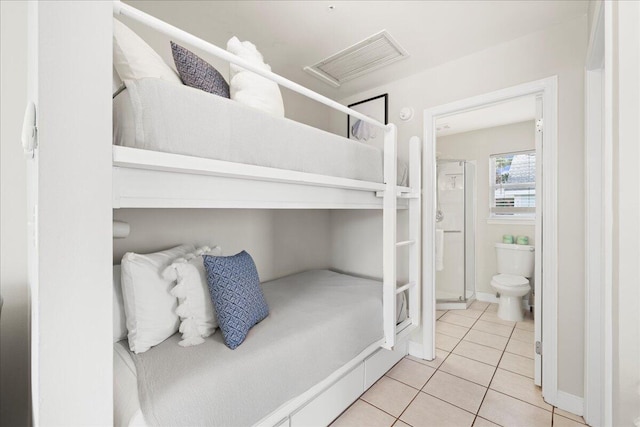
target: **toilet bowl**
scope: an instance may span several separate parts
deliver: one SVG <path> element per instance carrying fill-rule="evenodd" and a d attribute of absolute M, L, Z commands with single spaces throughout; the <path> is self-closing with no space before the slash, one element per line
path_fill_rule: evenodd
<path fill-rule="evenodd" d="M 498 317 L 504 320 L 513 321 L 523 321 L 522 297 L 528 294 L 531 290 L 528 278 L 532 276 L 534 264 L 534 247 L 529 245 L 523 245 L 495 243 L 497 259 L 498 274 L 493 276 L 490 284 L 500 295 L 498 311 Z"/>

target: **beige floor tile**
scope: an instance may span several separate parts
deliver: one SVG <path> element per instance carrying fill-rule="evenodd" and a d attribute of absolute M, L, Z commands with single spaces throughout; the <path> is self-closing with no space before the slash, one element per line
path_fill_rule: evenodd
<path fill-rule="evenodd" d="M 449 311 L 438 320 L 459 326 L 470 328 L 474 324 L 476 320 L 472 318 L 463 316 L 457 314 L 453 311 Z"/>
<path fill-rule="evenodd" d="M 426 383 L 428 379 L 432 376 L 435 371 L 435 369 L 417 362 L 407 359 L 403 359 L 398 363 L 385 375 L 404 383 L 417 389 L 421 389 Z"/>
<path fill-rule="evenodd" d="M 492 312 L 486 311 L 485 312 L 481 317 L 482 321 L 483 320 L 508 326 L 515 326 L 516 322 L 511 321 L 507 321 L 499 318 L 496 312 Z"/>
<path fill-rule="evenodd" d="M 431 361 L 424 360 L 410 355 L 407 356 L 408 359 L 418 362 L 436 369 L 441 365 L 444 360 L 449 354 L 449 352 L 436 348 L 436 358 Z"/>
<path fill-rule="evenodd" d="M 534 427 L 539 426 L 550 427 L 552 416 L 551 412 L 545 410 L 492 390 L 488 390 L 479 412 L 478 415 L 495 423 L 505 426 L 521 426 Z"/>
<path fill-rule="evenodd" d="M 521 356 L 505 352 L 498 366 L 503 369 L 534 379 L 534 360 Z"/>
<path fill-rule="evenodd" d="M 436 319 L 438 319 L 442 316 L 448 311 L 444 310 L 436 310 Z"/>
<path fill-rule="evenodd" d="M 508 338 L 472 329 L 468 332 L 464 338 L 464 340 L 472 342 L 494 348 L 500 350 L 504 350 L 508 341 Z"/>
<path fill-rule="evenodd" d="M 460 340 L 456 338 L 441 334 L 436 332 L 436 348 L 449 352 L 457 345 Z"/>
<path fill-rule="evenodd" d="M 554 413 L 553 416 L 553 426 L 556 427 L 582 427 L 585 425 L 581 423 Z"/>
<path fill-rule="evenodd" d="M 360 427 L 364 426 L 377 427 L 388 427 L 392 426 L 395 420 L 393 417 L 386 413 L 361 400 L 358 400 L 351 406 L 337 419 L 330 425 L 333 427 Z"/>
<path fill-rule="evenodd" d="M 465 317 L 473 318 L 474 319 L 478 319 L 484 312 L 484 310 L 468 309 L 464 310 L 456 310 L 455 313 Z"/>
<path fill-rule="evenodd" d="M 393 425 L 393 427 L 412 427 L 407 424 L 401 421 L 402 420 L 397 420 Z"/>
<path fill-rule="evenodd" d="M 533 319 L 529 320 L 526 320 L 522 322 L 517 322 L 516 325 L 516 329 L 520 329 L 530 331 L 534 331 L 535 327 L 535 325 Z"/>
<path fill-rule="evenodd" d="M 476 383 L 486 387 L 488 386 L 496 368 L 492 366 L 454 354 L 450 354 L 443 364 L 441 365 L 440 370 Z"/>
<path fill-rule="evenodd" d="M 460 427 L 471 426 L 474 420 L 474 415 L 450 404 L 424 393 L 419 393 L 418 395 L 402 415 L 400 419 L 414 427 L 449 427 Z"/>
<path fill-rule="evenodd" d="M 492 334 L 502 336 L 508 338 L 510 337 L 514 327 L 502 325 L 496 323 L 485 321 L 480 319 L 473 325 L 473 329 Z"/>
<path fill-rule="evenodd" d="M 515 340 L 510 340 L 507 346 L 505 351 L 510 353 L 515 354 L 533 359 L 535 350 L 532 343 L 526 343 L 521 341 Z"/>
<path fill-rule="evenodd" d="M 478 361 L 494 366 L 497 366 L 502 355 L 502 351 L 468 341 L 463 340 L 457 345 L 453 351 L 453 353 Z"/>
<path fill-rule="evenodd" d="M 470 306 L 471 309 L 482 310 L 484 311 L 490 304 L 489 302 L 480 301 L 476 300 Z"/>
<path fill-rule="evenodd" d="M 469 330 L 469 328 L 460 326 L 454 324 L 448 323 L 441 321 L 436 321 L 436 332 L 457 338 L 462 338 Z"/>
<path fill-rule="evenodd" d="M 476 419 L 474 422 L 473 427 L 500 427 L 500 426 L 485 419 L 480 417 L 476 417 Z"/>
<path fill-rule="evenodd" d="M 547 410 L 551 411 L 554 407 L 546 403 L 543 399 L 541 393 L 541 389 L 535 385 L 532 379 L 521 375 L 498 368 L 491 383 L 490 388 L 521 400 Z"/>
<path fill-rule="evenodd" d="M 487 308 L 485 311 L 486 312 L 490 312 L 497 313 L 499 305 L 496 303 L 491 303 Z"/>
<path fill-rule="evenodd" d="M 431 378 L 423 388 L 422 390 L 431 395 L 475 414 L 479 408 L 487 388 L 476 384 L 438 370 Z"/>
<path fill-rule="evenodd" d="M 554 414 L 556 414 L 569 419 L 576 421 L 580 423 L 585 424 L 583 417 L 574 414 L 556 407 L 554 410 Z"/>
<path fill-rule="evenodd" d="M 534 340 L 534 332 L 521 329 L 515 329 L 511 337 L 511 340 L 515 340 L 524 342 L 529 344 L 533 344 Z"/>
<path fill-rule="evenodd" d="M 419 391 L 391 378 L 384 376 L 373 385 L 361 398 L 363 400 L 382 410 L 398 418 Z"/>

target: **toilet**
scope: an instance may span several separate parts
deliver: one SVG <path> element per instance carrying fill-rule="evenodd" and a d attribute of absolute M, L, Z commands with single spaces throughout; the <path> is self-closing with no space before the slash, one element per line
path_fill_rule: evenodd
<path fill-rule="evenodd" d="M 492 277 L 491 286 L 500 294 L 498 312 L 498 317 L 504 320 L 513 321 L 523 321 L 522 297 L 528 294 L 531 289 L 528 278 L 532 277 L 534 269 L 535 250 L 534 246 L 512 244 L 496 243 L 497 266 L 498 274 Z"/>

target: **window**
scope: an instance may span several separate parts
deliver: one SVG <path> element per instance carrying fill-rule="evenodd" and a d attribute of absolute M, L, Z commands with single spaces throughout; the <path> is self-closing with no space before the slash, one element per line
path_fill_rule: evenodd
<path fill-rule="evenodd" d="M 494 155 L 490 156 L 490 219 L 535 219 L 536 191 L 535 187 L 536 165 L 535 151 L 529 151 Z"/>

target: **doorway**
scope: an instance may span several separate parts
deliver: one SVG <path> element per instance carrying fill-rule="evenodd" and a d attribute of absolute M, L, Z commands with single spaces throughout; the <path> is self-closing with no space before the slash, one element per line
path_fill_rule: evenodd
<path fill-rule="evenodd" d="M 423 241 L 424 288 L 423 303 L 425 315 L 423 332 L 424 355 L 433 357 L 435 353 L 435 318 L 437 299 L 437 260 L 436 248 L 437 236 L 438 196 L 436 188 L 438 184 L 438 166 L 439 152 L 437 143 L 439 125 L 443 129 L 450 119 L 463 113 L 472 113 L 488 107 L 497 107 L 507 102 L 525 98 L 535 100 L 535 113 L 531 123 L 535 137 L 535 161 L 536 191 L 526 196 L 535 198 L 535 213 L 527 218 L 528 223 L 535 226 L 535 231 L 530 238 L 536 243 L 533 279 L 530 283 L 533 293 L 531 304 L 534 308 L 534 340 L 530 348 L 534 356 L 535 383 L 541 386 L 543 395 L 546 401 L 553 404 L 556 400 L 557 388 L 556 344 L 557 304 L 557 126 L 557 77 L 552 77 L 425 110 L 425 143 L 423 161 L 424 214 Z M 526 206 L 518 205 L 512 199 L 505 207 L 506 200 L 497 200 L 494 192 L 493 204 L 488 207 L 490 213 L 482 220 L 487 221 L 491 219 L 491 213 L 504 213 L 506 207 L 519 209 L 511 209 L 512 213 L 527 211 Z M 504 162 L 506 158 L 513 160 L 513 155 L 526 156 L 527 152 L 496 152 L 492 162 Z M 477 182 L 477 189 L 485 184 L 489 192 L 490 184 Z M 458 154 L 455 160 L 461 161 L 468 160 Z M 491 163 L 492 159 L 487 159 L 487 166 Z M 492 297 L 489 291 L 485 297 Z M 476 240 L 476 250 L 480 243 Z M 479 294 L 476 287 L 476 299 Z M 431 311 L 434 317 L 427 315 Z"/>

